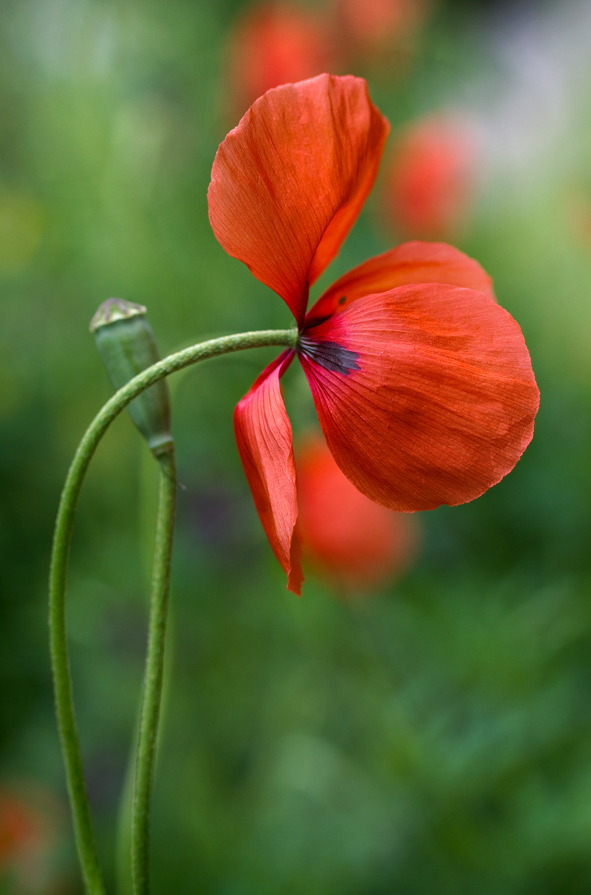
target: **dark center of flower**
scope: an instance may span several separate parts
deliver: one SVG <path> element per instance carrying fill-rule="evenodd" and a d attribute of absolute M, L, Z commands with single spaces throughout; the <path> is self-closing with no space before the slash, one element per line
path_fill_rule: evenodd
<path fill-rule="evenodd" d="M 337 343 L 329 341 L 311 339 L 302 334 L 298 339 L 297 346 L 298 352 L 313 360 L 321 366 L 330 371 L 348 375 L 353 371 L 361 369 L 358 364 L 359 354 L 343 347 Z"/>

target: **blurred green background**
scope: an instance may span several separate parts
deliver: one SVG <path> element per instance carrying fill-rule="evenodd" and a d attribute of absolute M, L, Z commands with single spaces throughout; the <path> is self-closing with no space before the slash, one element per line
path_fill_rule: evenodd
<path fill-rule="evenodd" d="M 421 548 L 411 568 L 378 591 L 342 598 L 310 571 L 301 601 L 289 593 L 259 525 L 235 450 L 232 408 L 274 352 L 261 350 L 210 362 L 171 379 L 180 481 L 164 722 L 154 795 L 153 892 L 213 895 L 392 895 L 535 895 L 591 894 L 591 349 L 591 17 L 588 4 L 431 2 L 405 25 L 383 26 L 362 41 L 337 2 L 324 5 L 291 7 L 320 16 L 328 68 L 367 77 L 372 98 L 397 130 L 434 113 L 459 115 L 475 145 L 461 218 L 440 234 L 480 261 L 494 279 L 497 297 L 523 327 L 542 396 L 534 441 L 512 474 L 474 503 L 421 516 Z M 0 820 L 0 893 L 80 893 L 52 704 L 46 623 L 46 581 L 53 522 L 66 469 L 84 429 L 111 392 L 87 326 L 98 304 L 111 295 L 146 304 L 162 355 L 212 335 L 291 325 L 284 304 L 219 247 L 208 225 L 206 193 L 215 148 L 252 100 L 242 92 L 262 49 L 238 47 L 249 5 L 231 0 L 4 0 L 0 8 L 0 789 L 31 808 L 35 834 L 10 853 L 10 823 Z M 122 416 L 101 444 L 82 493 L 72 552 L 68 608 L 72 671 L 89 789 L 109 891 L 115 889 L 115 826 L 141 681 L 157 470 L 130 422 Z M 321 284 L 413 233 L 388 211 L 387 158 L 383 172 L 352 234 Z M 296 434 L 314 414 L 299 371 L 285 377 L 286 398 Z"/>

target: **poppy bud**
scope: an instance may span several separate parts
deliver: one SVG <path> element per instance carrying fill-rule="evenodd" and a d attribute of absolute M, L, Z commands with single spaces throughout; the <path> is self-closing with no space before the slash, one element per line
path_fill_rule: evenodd
<path fill-rule="evenodd" d="M 109 298 L 99 307 L 90 324 L 90 331 L 95 333 L 96 344 L 114 388 L 119 389 L 131 379 L 160 359 L 153 331 L 146 318 L 146 307 L 119 299 Z M 157 457 L 167 452 L 172 444 L 170 425 L 171 414 L 168 388 L 165 381 L 161 380 L 148 388 L 128 405 L 128 410 L 134 423 L 145 438 L 152 453 Z"/>

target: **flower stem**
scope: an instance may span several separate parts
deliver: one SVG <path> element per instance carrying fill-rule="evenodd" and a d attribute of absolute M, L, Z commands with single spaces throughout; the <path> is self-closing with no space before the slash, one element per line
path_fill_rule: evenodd
<path fill-rule="evenodd" d="M 159 457 L 161 469 L 160 493 L 151 596 L 148 648 L 146 662 L 142 708 L 137 752 L 132 822 L 132 875 L 135 895 L 146 895 L 149 891 L 149 834 L 150 804 L 162 688 L 167 614 L 177 484 L 174 451 L 172 445 L 170 451 Z"/>
<path fill-rule="evenodd" d="M 224 337 L 207 341 L 173 354 L 143 371 L 118 390 L 104 406 L 87 429 L 71 464 L 62 493 L 55 526 L 49 582 L 49 621 L 50 649 L 56 713 L 79 860 L 81 866 L 86 895 L 105 895 L 100 872 L 87 796 L 74 710 L 73 696 L 66 640 L 65 599 L 67 567 L 76 507 L 85 475 L 98 444 L 111 423 L 130 401 L 151 385 L 172 373 L 205 359 L 244 349 L 277 345 L 295 347 L 297 335 L 295 330 L 254 332 Z"/>

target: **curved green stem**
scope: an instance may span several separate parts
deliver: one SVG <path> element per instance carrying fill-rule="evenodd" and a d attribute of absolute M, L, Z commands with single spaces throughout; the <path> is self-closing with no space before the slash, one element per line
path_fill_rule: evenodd
<path fill-rule="evenodd" d="M 144 683 L 144 688 L 136 762 L 135 785 L 132 820 L 132 874 L 135 895 L 146 895 L 149 891 L 149 836 L 150 804 L 161 699 L 164 663 L 164 654 L 176 496 L 176 473 L 174 451 L 172 446 L 169 452 L 159 457 L 161 469 L 160 493 L 153 572 L 148 645 Z"/>
<path fill-rule="evenodd" d="M 199 361 L 231 352 L 252 348 L 277 345 L 295 347 L 297 335 L 296 330 L 284 330 L 247 333 L 210 340 L 191 347 L 170 356 L 143 371 L 115 393 L 97 415 L 87 430 L 72 461 L 62 493 L 56 521 L 52 553 L 49 588 L 49 614 L 50 648 L 56 712 L 79 859 L 87 895 L 104 895 L 86 790 L 74 710 L 71 678 L 66 644 L 65 597 L 67 566 L 75 512 L 82 484 L 89 464 L 100 441 L 110 424 L 130 401 L 151 385 L 172 373 Z"/>

